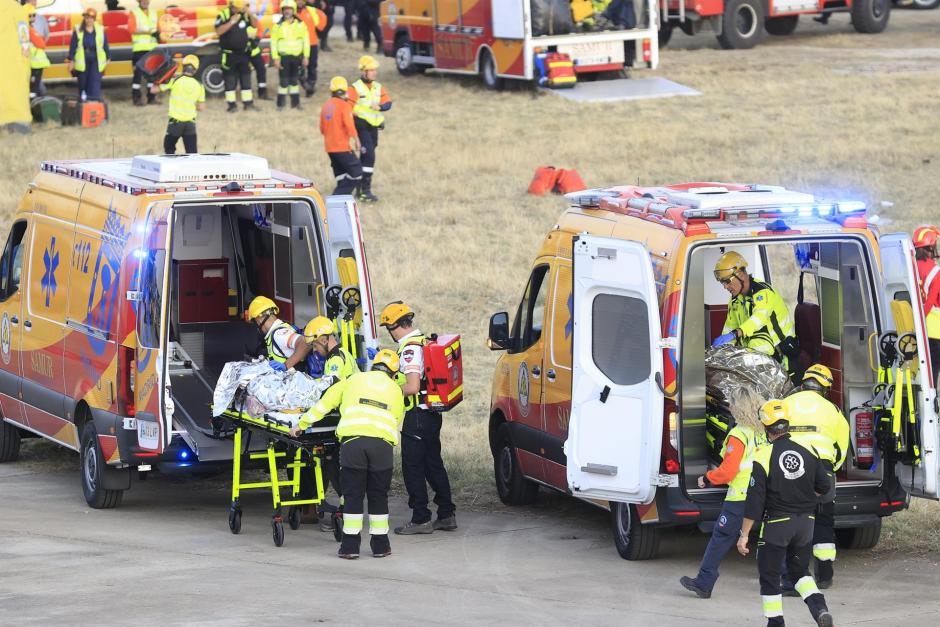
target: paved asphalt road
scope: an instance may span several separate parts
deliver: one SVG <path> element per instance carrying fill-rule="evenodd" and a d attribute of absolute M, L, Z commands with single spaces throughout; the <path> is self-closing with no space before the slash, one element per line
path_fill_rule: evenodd
<path fill-rule="evenodd" d="M 665 534 L 659 560 L 631 563 L 619 559 L 611 543 L 605 512 L 560 498 L 529 508 L 482 512 L 459 511 L 459 531 L 408 538 L 392 536 L 394 555 L 382 560 L 364 557 L 353 563 L 337 559 L 332 536 L 306 527 L 288 533 L 283 548 L 272 546 L 269 522 L 269 499 L 260 493 L 246 495 L 242 535 L 232 535 L 227 528 L 227 482 L 224 477 L 182 482 L 159 476 L 133 486 L 119 510 L 99 511 L 87 507 L 81 494 L 78 473 L 22 462 L 0 465 L 0 625 L 133 625 L 205 624 L 210 625 L 307 624 L 315 622 L 358 625 L 453 624 L 628 625 L 761 625 L 755 561 L 729 556 L 712 600 L 691 598 L 676 582 L 680 575 L 693 573 L 707 538 L 680 530 Z M 837 587 L 829 592 L 830 605 L 838 625 L 936 625 L 940 619 L 940 568 L 936 560 L 844 552 L 837 563 Z M 785 609 L 791 625 L 810 625 L 808 613 L 799 599 L 785 599 Z M 393 519 L 401 520 L 405 512 L 400 499 L 394 498 Z"/>

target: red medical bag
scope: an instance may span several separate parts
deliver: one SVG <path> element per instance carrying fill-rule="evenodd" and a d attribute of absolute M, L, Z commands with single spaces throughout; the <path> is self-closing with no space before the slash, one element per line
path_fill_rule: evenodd
<path fill-rule="evenodd" d="M 460 342 L 460 335 L 444 335 L 438 336 L 432 334 L 423 348 L 426 389 L 422 394 L 424 402 L 430 409 L 441 412 L 450 410 L 462 401 L 463 385 L 462 352 Z"/>

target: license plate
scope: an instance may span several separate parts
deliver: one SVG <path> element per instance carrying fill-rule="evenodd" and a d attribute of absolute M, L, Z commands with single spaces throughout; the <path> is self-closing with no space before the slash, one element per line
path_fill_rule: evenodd
<path fill-rule="evenodd" d="M 624 44 L 620 41 L 609 41 L 607 42 L 589 42 L 573 44 L 559 45 L 557 50 L 570 56 L 575 65 L 582 66 L 612 64 L 624 64 Z"/>
<path fill-rule="evenodd" d="M 137 420 L 138 430 L 138 443 L 140 447 L 153 450 L 159 448 L 159 425 L 153 422 Z"/>

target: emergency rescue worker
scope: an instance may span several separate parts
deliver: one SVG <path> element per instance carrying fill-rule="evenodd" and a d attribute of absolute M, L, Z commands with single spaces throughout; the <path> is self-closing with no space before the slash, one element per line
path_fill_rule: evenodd
<path fill-rule="evenodd" d="M 81 101 L 94 100 L 101 100 L 101 89 L 102 77 L 110 58 L 110 51 L 108 41 L 102 26 L 96 23 L 97 11 L 93 8 L 88 8 L 82 14 L 83 18 L 82 23 L 73 31 L 68 54 L 66 58 L 67 66 L 70 73 L 74 72 L 78 79 L 79 97 Z"/>
<path fill-rule="evenodd" d="M 139 6 L 132 9 L 129 15 L 127 28 L 131 35 L 133 75 L 132 84 L 132 98 L 134 106 L 144 106 L 142 95 L 142 81 L 145 75 L 137 66 L 137 62 L 150 51 L 157 47 L 159 41 L 158 20 L 157 11 L 150 7 L 150 0 L 139 0 Z M 147 83 L 147 104 L 153 103 L 155 99 L 152 82 Z"/>
<path fill-rule="evenodd" d="M 266 65 L 263 56 L 258 27 L 249 26 L 247 30 L 249 35 L 250 49 L 249 56 L 251 65 L 255 71 L 257 83 L 257 95 L 259 100 L 270 100 L 267 90 L 266 79 Z"/>
<path fill-rule="evenodd" d="M 45 68 L 50 66 L 50 61 L 46 53 L 47 38 L 34 26 L 37 20 L 36 7 L 28 3 L 25 7 L 29 20 L 29 55 L 31 72 L 30 77 L 30 99 L 47 94 L 42 79 L 43 72 Z"/>
<path fill-rule="evenodd" d="M 339 407 L 340 419 L 335 432 L 340 441 L 341 486 L 344 497 L 343 538 L 337 556 L 346 559 L 359 558 L 364 509 L 363 500 L 368 497 L 370 545 L 373 557 L 386 557 L 392 553 L 388 537 L 389 523 L 388 495 L 393 471 L 393 447 L 397 445 L 404 412 L 404 401 L 401 389 L 394 380 L 398 371 L 399 359 L 395 352 L 385 349 L 376 355 L 370 371 L 356 374 L 330 387 L 315 405 L 302 416 L 293 432 L 295 436 L 334 409 Z"/>
<path fill-rule="evenodd" d="M 384 113 L 392 107 L 392 102 L 386 90 L 376 79 L 379 65 L 376 59 L 368 55 L 359 58 L 360 79 L 353 83 L 353 88 L 349 93 L 349 99 L 352 104 L 356 127 L 361 143 L 362 183 L 360 188 L 359 199 L 369 202 L 375 202 L 379 199 L 372 193 L 371 186 L 380 130 L 384 128 L 385 118 Z"/>
<path fill-rule="evenodd" d="M 726 554 L 736 543 L 740 531 L 755 452 L 766 440 L 759 417 L 762 400 L 758 394 L 749 388 L 741 387 L 734 391 L 730 400 L 732 412 L 736 423 L 726 438 L 722 450 L 722 464 L 698 478 L 697 483 L 699 488 L 728 484 L 723 506 L 702 559 L 697 577 L 681 577 L 680 584 L 701 598 L 709 598 L 719 575 L 719 565 Z"/>
<path fill-rule="evenodd" d="M 714 276 L 731 295 L 722 335 L 714 340 L 713 347 L 732 342 L 756 352 L 772 356 L 787 369 L 789 359 L 798 349 L 793 324 L 786 304 L 780 295 L 768 284 L 755 280 L 747 271 L 747 263 L 743 256 L 734 251 L 727 251 L 720 257 L 714 268 Z"/>
<path fill-rule="evenodd" d="M 306 68 L 306 75 L 303 79 L 306 97 L 310 97 L 315 93 L 317 76 L 319 41 L 318 32 L 326 28 L 327 22 L 327 15 L 313 3 L 306 0 L 298 0 L 298 7 L 297 16 L 306 26 L 309 38 L 309 62 Z"/>
<path fill-rule="evenodd" d="M 236 85 L 240 87 L 241 100 L 245 111 L 254 107 L 251 83 L 251 67 L 250 54 L 252 50 L 251 37 L 248 29 L 252 27 L 257 29 L 259 25 L 258 19 L 246 5 L 246 0 L 230 0 L 229 5 L 221 9 L 215 21 L 215 29 L 222 52 L 221 61 L 224 79 L 225 99 L 227 103 L 227 111 L 231 113 L 237 111 Z"/>
<path fill-rule="evenodd" d="M 916 260 L 923 301 L 927 330 L 930 358 L 935 378 L 940 372 L 940 275 L 940 266 L 936 263 L 937 254 L 936 245 L 940 232 L 935 226 L 925 225 L 915 230 L 912 237 L 915 250 Z"/>
<path fill-rule="evenodd" d="M 382 52 L 382 33 L 380 21 L 380 7 L 382 0 L 358 0 L 359 13 L 358 14 L 358 26 L 360 35 L 363 40 L 363 49 L 368 51 L 370 46 L 370 36 L 374 37 L 376 44 L 376 53 Z"/>
<path fill-rule="evenodd" d="M 833 620 L 823 595 L 808 572 L 813 526 L 813 517 L 818 495 L 829 493 L 833 479 L 813 451 L 793 441 L 788 433 L 789 417 L 786 406 L 780 400 L 770 400 L 761 407 L 761 419 L 770 445 L 760 447 L 755 456 L 746 501 L 744 518 L 737 545 L 738 551 L 745 556 L 749 553 L 748 538 L 755 521 L 762 521 L 757 556 L 763 611 L 769 627 L 784 626 L 783 607 L 780 583 L 782 563 L 786 560 L 789 576 L 819 626 L 832 626 Z"/>
<path fill-rule="evenodd" d="M 402 428 L 402 472 L 412 514 L 411 520 L 404 525 L 395 529 L 395 533 L 403 535 L 429 534 L 436 530 L 453 531 L 457 526 L 449 479 L 441 454 L 440 432 L 442 425 L 442 414 L 431 410 L 418 399 L 424 385 L 424 359 L 423 348 L 428 339 L 413 325 L 414 311 L 401 300 L 386 305 L 380 315 L 380 323 L 398 344 L 398 354 L 401 360 L 399 380 L 405 397 L 405 416 Z M 429 483 L 435 494 L 434 501 L 437 506 L 437 518 L 432 524 L 427 489 Z"/>
<path fill-rule="evenodd" d="M 833 477 L 844 463 L 848 452 L 850 433 L 849 423 L 839 409 L 828 400 L 833 382 L 832 372 L 825 365 L 815 364 L 806 370 L 800 387 L 783 400 L 790 418 L 789 434 L 794 441 L 815 452 L 826 471 Z M 831 493 L 823 496 L 817 505 L 812 543 L 812 552 L 815 562 L 815 578 L 819 588 L 826 589 L 832 585 L 833 573 L 833 563 L 836 557 L 836 547 L 834 525 L 834 482 Z M 787 582 L 786 589 L 792 586 L 792 582 Z"/>
<path fill-rule="evenodd" d="M 334 322 L 324 316 L 316 316 L 304 327 L 304 339 L 313 351 L 325 358 L 325 362 L 323 370 L 323 376 L 333 376 L 339 380 L 343 380 L 359 371 L 355 359 L 340 345 L 335 336 Z"/>
<path fill-rule="evenodd" d="M 151 87 L 150 92 L 169 91 L 169 120 L 163 146 L 165 154 L 174 154 L 178 140 L 182 137 L 186 153 L 198 153 L 196 122 L 197 112 L 205 109 L 206 96 L 204 86 L 194 76 L 199 67 L 199 58 L 195 55 L 189 54 L 182 61 L 183 73 L 167 83 Z"/>
<path fill-rule="evenodd" d="M 326 17 L 326 23 L 319 34 L 320 42 L 320 48 L 325 52 L 329 52 L 333 50 L 328 44 L 328 40 L 329 34 L 334 22 L 334 17 L 337 0 L 320 0 L 317 2 L 314 0 L 314 4 L 318 6 L 323 12 Z"/>
<path fill-rule="evenodd" d="M 271 40 L 271 54 L 275 67 L 279 72 L 279 84 L 276 104 L 278 109 L 283 111 L 288 93 L 290 96 L 291 108 L 300 108 L 300 90 L 299 83 L 302 72 L 309 62 L 310 42 L 306 26 L 296 15 L 296 0 L 282 0 L 280 7 L 282 19 L 272 27 Z"/>
<path fill-rule="evenodd" d="M 330 85 L 331 97 L 321 108 L 319 129 L 324 138 L 324 147 L 329 157 L 336 184 L 333 195 L 352 194 L 362 180 L 362 168 L 359 157 L 361 146 L 353 119 L 352 108 L 346 97 L 348 86 L 346 79 L 340 76 L 331 78 Z"/>
<path fill-rule="evenodd" d="M 301 342 L 301 334 L 291 325 L 277 318 L 280 309 L 272 300 L 264 296 L 258 296 L 252 300 L 245 314 L 246 321 L 253 322 L 263 335 L 270 366 L 276 371 L 284 372 L 304 361 L 310 349 L 305 342 Z"/>

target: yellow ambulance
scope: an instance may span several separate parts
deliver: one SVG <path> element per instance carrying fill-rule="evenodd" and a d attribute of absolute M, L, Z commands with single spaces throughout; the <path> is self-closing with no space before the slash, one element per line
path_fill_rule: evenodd
<path fill-rule="evenodd" d="M 45 162 L 19 203 L 0 261 L 0 462 L 17 459 L 21 437 L 40 436 L 80 452 L 82 485 L 89 506 L 102 508 L 118 506 L 131 481 L 132 471 L 232 459 L 232 443 L 221 439 L 211 419 L 212 393 L 224 364 L 256 354 L 262 338 L 241 316 L 253 296 L 266 295 L 278 304 L 281 319 L 301 327 L 314 316 L 326 313 L 325 290 L 331 285 L 358 285 L 362 296 L 355 339 L 359 356 L 377 345 L 369 279 L 356 205 L 350 196 L 322 197 L 310 180 L 271 169 L 264 158 L 234 153 L 228 154 L 141 156 L 125 159 Z"/>
<path fill-rule="evenodd" d="M 693 183 L 658 187 L 623 186 L 569 194 L 571 203 L 544 237 L 514 317 L 503 311 L 491 317 L 488 346 L 501 352 L 492 383 L 489 435 L 498 494 L 506 504 L 531 503 L 542 485 L 609 508 L 616 549 L 624 559 L 650 559 L 657 554 L 661 527 L 694 524 L 709 531 L 722 506 L 724 488 L 698 488 L 696 478 L 708 469 L 710 401 L 706 392 L 705 351 L 722 332 L 730 297 L 712 274 L 717 259 L 728 250 L 743 254 L 753 278 L 773 284 L 794 311 L 802 360 L 828 365 L 835 378 L 831 399 L 843 410 L 852 428 L 852 451 L 837 480 L 836 523 L 839 543 L 857 548 L 874 546 L 880 537 L 881 518 L 908 506 L 909 496 L 938 498 L 938 437 L 936 396 L 912 245 L 907 234 L 882 235 L 861 203 L 829 201 L 776 186 Z"/>

